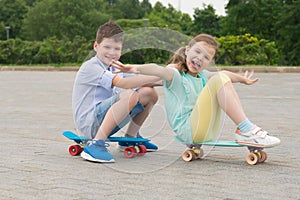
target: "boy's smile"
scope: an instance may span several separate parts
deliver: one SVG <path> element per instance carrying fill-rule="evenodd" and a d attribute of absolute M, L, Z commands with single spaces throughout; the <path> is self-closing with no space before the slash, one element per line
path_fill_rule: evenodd
<path fill-rule="evenodd" d="M 94 44 L 94 50 L 96 51 L 98 59 L 100 59 L 105 65 L 109 66 L 112 61 L 113 60 L 117 60 L 120 58 L 122 49 L 122 41 L 115 41 L 115 39 L 111 38 L 104 38 L 100 44 L 99 45 L 96 41 Z"/>

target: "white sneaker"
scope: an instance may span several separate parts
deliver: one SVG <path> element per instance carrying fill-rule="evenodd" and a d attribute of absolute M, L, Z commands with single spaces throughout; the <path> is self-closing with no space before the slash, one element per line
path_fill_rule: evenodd
<path fill-rule="evenodd" d="M 243 133 L 238 129 L 236 129 L 236 142 L 242 145 L 247 145 L 255 147 L 260 147 L 264 148 L 276 146 L 280 144 L 280 139 L 277 138 L 273 136 L 270 136 L 267 131 L 265 131 L 259 127 L 256 126 L 256 127 L 248 132 L 244 133 Z"/>

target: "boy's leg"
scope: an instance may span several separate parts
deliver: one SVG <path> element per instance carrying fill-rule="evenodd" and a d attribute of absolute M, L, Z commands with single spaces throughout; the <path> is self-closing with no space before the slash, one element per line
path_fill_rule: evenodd
<path fill-rule="evenodd" d="M 144 108 L 141 112 L 137 113 L 138 114 L 133 113 L 133 117 L 128 127 L 127 133 L 126 136 L 133 137 L 142 137 L 139 132 L 139 130 L 151 111 L 153 107 L 156 103 L 158 99 L 158 95 L 155 89 L 151 87 L 143 87 L 139 89 L 137 93 L 139 98 L 139 103 L 141 103 L 142 104 Z M 147 151 L 154 151 L 158 150 L 158 146 L 154 144 L 148 141 L 149 142 L 145 142 L 142 144 L 146 147 Z M 123 149 L 122 146 L 126 145 L 120 141 L 119 146 L 121 146 L 120 150 L 121 149 Z M 132 111 L 133 112 L 137 111 L 135 107 Z M 141 109 L 137 108 L 139 112 Z"/>
<path fill-rule="evenodd" d="M 137 104 L 138 98 L 137 94 L 132 90 L 123 90 L 118 96 L 114 96 L 98 105 L 96 108 L 96 117 L 95 115 L 96 124 L 101 124 L 92 142 L 90 142 L 85 146 L 84 150 L 81 155 L 84 159 L 96 162 L 114 162 L 114 158 L 108 151 L 106 147 L 105 141 L 111 133 L 115 127 L 123 121 L 129 114 L 133 107 Z"/>
<path fill-rule="evenodd" d="M 99 140 L 105 140 L 110 135 L 114 128 L 118 126 L 129 114 L 138 101 L 138 96 L 136 92 L 132 90 L 125 90 L 119 93 L 119 100 L 113 104 L 111 106 L 106 113 L 104 118 L 102 122 L 98 122 L 101 123 L 101 124 L 96 135 L 94 139 Z"/>
<path fill-rule="evenodd" d="M 129 136 L 136 137 L 137 133 L 148 116 L 151 111 L 153 107 L 156 103 L 158 99 L 158 95 L 155 89 L 151 87 L 142 87 L 144 88 L 140 88 L 138 91 L 139 102 L 144 106 L 144 110 L 135 115 L 132 120 L 128 127 L 127 133 Z"/>

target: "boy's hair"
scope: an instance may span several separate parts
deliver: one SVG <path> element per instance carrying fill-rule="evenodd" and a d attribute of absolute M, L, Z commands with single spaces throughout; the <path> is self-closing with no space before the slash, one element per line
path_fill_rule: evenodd
<path fill-rule="evenodd" d="M 182 47 L 178 49 L 170 59 L 169 62 L 169 64 L 177 64 L 180 69 L 179 71 L 182 73 L 183 72 L 187 72 L 188 70 L 187 66 L 186 65 L 186 57 L 185 53 L 186 47 Z M 219 46 L 218 42 L 217 42 L 213 36 L 206 34 L 200 34 L 195 37 L 189 42 L 188 46 L 191 47 L 196 43 L 201 41 L 205 42 L 209 45 L 215 50 L 215 54 L 213 59 L 215 58 L 218 52 Z"/>
<path fill-rule="evenodd" d="M 97 33 L 96 37 L 96 41 L 99 45 L 103 40 L 105 38 L 112 38 L 117 42 L 123 42 L 124 40 L 124 32 L 119 25 L 117 25 L 114 21 L 110 20 L 109 21 L 99 27 Z"/>

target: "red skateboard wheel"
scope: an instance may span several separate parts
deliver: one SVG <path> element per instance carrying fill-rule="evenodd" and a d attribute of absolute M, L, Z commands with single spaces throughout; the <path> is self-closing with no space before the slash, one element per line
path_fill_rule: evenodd
<path fill-rule="evenodd" d="M 146 147 L 143 145 L 139 145 L 138 147 L 139 151 L 138 156 L 143 156 L 147 151 Z"/>
<path fill-rule="evenodd" d="M 127 158 L 131 158 L 135 156 L 137 153 L 136 149 L 134 148 L 136 147 L 128 147 L 126 148 L 125 148 L 124 152 L 124 156 Z"/>
<path fill-rule="evenodd" d="M 77 145 L 73 145 L 69 146 L 69 151 L 70 155 L 75 156 L 79 155 L 83 150 L 83 149 L 80 145 L 76 144 Z"/>

